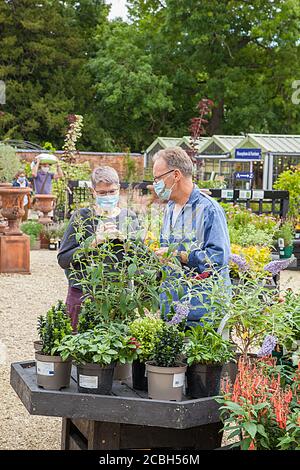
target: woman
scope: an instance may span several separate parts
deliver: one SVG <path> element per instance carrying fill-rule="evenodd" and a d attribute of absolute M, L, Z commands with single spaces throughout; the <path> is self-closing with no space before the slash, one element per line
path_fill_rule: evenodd
<path fill-rule="evenodd" d="M 76 331 L 80 309 L 82 301 L 82 291 L 78 283 L 71 274 L 71 267 L 74 256 L 80 246 L 79 242 L 76 238 L 76 234 L 79 226 L 84 227 L 84 239 L 91 237 L 91 246 L 95 247 L 100 244 L 107 238 L 124 238 L 131 237 L 138 232 L 139 226 L 137 218 L 135 214 L 125 208 L 121 209 L 119 206 L 119 200 L 120 186 L 118 174 L 114 168 L 107 166 L 95 168 L 92 174 L 92 194 L 95 202 L 91 208 L 83 208 L 73 214 L 67 229 L 62 240 L 60 249 L 58 255 L 58 263 L 65 270 L 69 284 L 68 293 L 66 302 L 67 306 L 67 310 L 71 318 L 73 330 Z"/>
<path fill-rule="evenodd" d="M 24 169 L 20 169 L 16 174 L 14 179 L 12 183 L 13 187 L 26 187 L 30 186 L 29 182 L 26 177 Z M 22 221 L 26 221 L 28 217 L 28 213 L 30 206 L 30 197 L 26 195 L 24 197 L 23 203 L 23 207 L 25 211 L 25 213 L 23 217 L 22 216 Z"/>

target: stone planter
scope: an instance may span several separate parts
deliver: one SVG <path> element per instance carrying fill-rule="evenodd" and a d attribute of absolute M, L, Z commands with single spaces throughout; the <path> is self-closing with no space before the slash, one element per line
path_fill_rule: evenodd
<path fill-rule="evenodd" d="M 47 215 L 53 210 L 54 210 L 56 198 L 57 197 L 51 194 L 36 194 L 35 197 L 34 209 L 39 211 L 43 213 L 43 215 L 39 217 L 39 222 L 43 224 L 48 224 L 52 222 L 52 219 Z"/>
<path fill-rule="evenodd" d="M 24 195 L 29 195 L 31 191 L 30 188 L 16 188 L 9 186 L 0 186 L 0 195 L 2 207 L 1 212 L 2 216 L 8 221 L 8 226 L 4 233 L 7 235 L 23 235 L 19 227 L 21 220 L 25 213 L 23 206 Z"/>

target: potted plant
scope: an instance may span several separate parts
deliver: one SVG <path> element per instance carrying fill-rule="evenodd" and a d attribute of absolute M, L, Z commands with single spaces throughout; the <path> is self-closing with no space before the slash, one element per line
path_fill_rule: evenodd
<path fill-rule="evenodd" d="M 193 398 L 200 398 L 210 396 L 215 396 L 219 394 L 220 381 L 222 372 L 223 365 L 235 356 L 232 348 L 232 344 L 224 339 L 217 332 L 209 321 L 204 321 L 199 325 L 191 328 L 185 333 L 189 341 L 185 346 L 184 353 L 188 364 L 187 375 L 187 393 Z"/>
<path fill-rule="evenodd" d="M 140 349 L 141 351 L 137 359 L 132 364 L 132 384 L 134 389 L 147 391 L 148 387 L 147 378 L 145 372 L 145 363 L 152 358 L 154 347 L 158 332 L 162 329 L 164 323 L 162 319 L 158 318 L 153 315 L 146 315 L 146 316 L 137 318 L 129 324 L 130 333 L 135 337 L 140 344 Z"/>
<path fill-rule="evenodd" d="M 185 382 L 185 373 L 188 366 L 179 360 L 181 354 L 183 350 L 184 340 L 184 333 L 178 330 L 178 328 L 174 325 L 164 323 L 162 329 L 158 331 L 151 361 L 146 361 L 146 367 L 148 382 L 148 394 L 149 398 L 160 400 L 168 400 L 181 401 Z"/>
<path fill-rule="evenodd" d="M 56 306 L 52 306 L 45 316 L 40 316 L 38 320 L 38 330 L 40 339 L 42 342 L 42 346 L 40 350 L 37 349 L 35 354 L 37 375 L 37 384 L 45 389 L 54 390 L 58 390 L 64 387 L 68 387 L 70 382 L 71 366 L 71 360 L 62 359 L 59 354 L 58 348 L 63 338 L 71 334 L 72 330 L 70 319 L 66 312 L 66 306 L 60 300 Z"/>
<path fill-rule="evenodd" d="M 36 249 L 40 249 L 40 241 L 39 237 L 41 232 L 43 228 L 43 225 L 33 220 L 31 221 L 32 220 L 22 223 L 21 227 L 21 231 L 26 234 L 30 237 L 30 247 L 32 250 Z"/>
<path fill-rule="evenodd" d="M 99 325 L 95 328 L 78 334 L 65 337 L 58 349 L 63 359 L 65 360 L 71 357 L 75 362 L 77 366 L 77 377 L 78 391 L 82 393 L 103 394 L 110 394 L 112 388 L 114 368 L 118 361 L 123 365 L 127 362 L 131 362 L 136 359 L 139 352 L 139 345 L 135 338 L 129 336 L 124 334 L 124 330 L 122 325 L 117 323 L 113 323 Z"/>
<path fill-rule="evenodd" d="M 288 221 L 285 221 L 275 233 L 274 239 L 278 243 L 280 258 L 289 258 L 292 256 L 293 250 L 294 228 L 292 223 Z"/>
<path fill-rule="evenodd" d="M 235 345 L 237 353 L 244 356 L 245 360 L 250 353 L 255 354 L 267 335 L 271 334 L 277 338 L 279 343 L 286 340 L 292 336 L 292 326 L 286 321 L 285 308 L 278 295 L 274 295 L 274 291 L 269 289 L 266 285 L 267 281 L 264 277 L 257 275 L 256 279 L 242 278 L 243 282 L 236 287 L 231 302 L 227 302 L 223 304 L 224 313 L 226 312 L 229 316 L 227 324 L 229 328 L 231 342 Z"/>

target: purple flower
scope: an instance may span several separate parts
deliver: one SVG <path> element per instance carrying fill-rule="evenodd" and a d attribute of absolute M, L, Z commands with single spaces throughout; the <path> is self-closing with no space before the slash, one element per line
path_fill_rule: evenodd
<path fill-rule="evenodd" d="M 249 268 L 249 266 L 247 262 L 244 257 L 241 256 L 236 254 L 231 254 L 230 256 L 230 260 L 231 262 L 236 264 L 241 272 L 246 272 Z"/>
<path fill-rule="evenodd" d="M 290 258 L 288 259 L 278 260 L 274 260 L 264 266 L 264 270 L 270 272 L 273 276 L 277 275 L 280 271 L 286 269 L 292 261 L 292 259 Z"/>
<path fill-rule="evenodd" d="M 262 345 L 261 348 L 257 354 L 258 357 L 261 357 L 271 355 L 273 350 L 274 350 L 277 343 L 277 338 L 271 335 L 267 335 L 264 340 Z"/>
<path fill-rule="evenodd" d="M 175 312 L 175 313 L 171 319 L 167 323 L 167 324 L 172 325 L 176 325 L 187 319 L 188 313 L 189 313 L 189 309 L 188 304 L 179 302 L 174 302 L 172 306 Z"/>

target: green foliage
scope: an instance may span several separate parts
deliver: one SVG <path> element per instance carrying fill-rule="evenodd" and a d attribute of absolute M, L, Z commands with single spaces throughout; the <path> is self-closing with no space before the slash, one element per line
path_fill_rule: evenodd
<path fill-rule="evenodd" d="M 145 143 L 151 144 L 154 135 L 158 135 L 167 127 L 163 125 L 168 118 L 169 114 L 174 108 L 170 95 L 172 86 L 167 77 L 160 70 L 154 71 L 151 51 L 143 46 L 144 36 L 134 24 L 130 25 L 118 21 L 114 21 L 103 29 L 102 34 L 97 42 L 97 50 L 96 57 L 91 60 L 90 67 L 95 80 L 96 100 L 96 111 L 100 120 L 113 138 L 115 147 L 121 150 L 128 147 L 135 151 L 139 151 L 145 147 Z"/>
<path fill-rule="evenodd" d="M 138 359 L 142 362 L 146 362 L 152 358 L 154 346 L 157 339 L 157 334 L 162 328 L 164 324 L 163 320 L 160 319 L 153 316 L 146 316 L 144 317 L 140 317 L 135 320 L 129 324 L 130 333 L 135 337 L 140 344 L 140 348 L 141 352 Z"/>
<path fill-rule="evenodd" d="M 42 230 L 41 231 L 44 237 L 49 240 L 53 238 L 54 239 L 62 239 L 62 238 L 67 227 L 69 223 L 69 220 L 65 220 L 65 221 L 57 223 L 53 223 L 42 226 Z"/>
<path fill-rule="evenodd" d="M 205 321 L 200 325 L 193 327 L 186 332 L 186 336 L 189 340 L 184 350 L 188 365 L 198 364 L 223 364 L 235 357 L 232 350 L 232 344 L 222 338 L 220 334 L 219 335 L 209 321 Z"/>
<path fill-rule="evenodd" d="M 200 189 L 221 189 L 226 188 L 226 182 L 217 180 L 199 180 L 198 179 L 197 184 Z"/>
<path fill-rule="evenodd" d="M 68 180 L 76 180 L 89 181 L 91 176 L 91 170 L 90 166 L 88 162 L 72 164 L 65 162 L 61 161 L 60 164 L 64 174 L 64 178 L 57 179 L 52 181 L 52 192 L 57 198 L 56 203 L 56 207 L 61 210 L 64 210 L 67 202 L 68 192 L 67 188 L 67 184 Z M 73 210 L 80 207 L 82 202 L 79 198 L 75 190 L 74 197 Z M 89 192 L 87 198 L 86 204 L 90 201 L 90 197 Z"/>
<path fill-rule="evenodd" d="M 276 231 L 274 235 L 274 241 L 276 241 L 277 242 L 279 238 L 282 238 L 284 241 L 285 248 L 286 247 L 291 245 L 294 238 L 295 233 L 293 224 L 290 222 L 286 221 L 282 223 L 282 224 Z"/>
<path fill-rule="evenodd" d="M 260 246 L 264 246 L 271 247 L 273 244 L 273 234 L 256 228 L 254 225 L 249 224 L 244 227 L 240 227 L 238 230 L 230 226 L 228 227 L 229 229 L 230 240 L 232 244 L 236 244 L 245 247 L 256 245 Z"/>
<path fill-rule="evenodd" d="M 103 320 L 97 308 L 97 304 L 90 297 L 84 300 L 81 306 L 79 317 L 78 326 L 78 332 L 81 333 L 93 329 L 103 322 Z"/>
<path fill-rule="evenodd" d="M 99 150 L 99 141 L 103 136 L 103 132 L 95 133 L 98 123 L 93 115 L 93 100 L 94 94 L 91 76 L 86 66 L 89 58 L 94 52 L 94 39 L 97 27 L 107 20 L 108 6 L 101 0 L 83 0 L 79 2 L 68 0 L 61 2 L 57 0 L 41 0 L 38 4 L 33 0 L 24 0 L 16 2 L 0 2 L 0 49 L 1 77 L 6 83 L 6 97 L 5 114 L 0 121 L 0 131 L 1 139 L 6 138 L 22 139 L 40 143 L 46 140 L 53 143 L 54 147 L 61 148 L 67 115 L 71 112 L 83 113 L 86 121 L 92 123 L 83 138 L 83 145 Z"/>
<path fill-rule="evenodd" d="M 84 294 L 93 299 L 96 305 L 96 309 L 103 322 L 109 322 L 113 320 L 125 321 L 134 319 L 137 314 L 143 315 L 145 307 L 152 312 L 156 312 L 159 307 L 159 294 L 158 290 L 159 282 L 157 275 L 161 267 L 156 255 L 139 240 L 138 235 L 136 240 L 112 240 L 108 239 L 94 248 L 90 246 L 94 236 L 86 238 L 85 227 L 81 225 L 80 218 L 75 221 L 76 238 L 80 245 L 73 259 L 73 267 L 71 271 L 71 276 L 81 288 Z M 98 223 L 91 217 L 88 222 L 93 226 Z"/>
<path fill-rule="evenodd" d="M 285 190 L 289 191 L 289 215 L 295 218 L 299 217 L 300 209 L 300 169 L 296 169 L 294 170 L 288 170 L 281 173 L 274 184 L 273 187 L 278 190 Z"/>
<path fill-rule="evenodd" d="M 0 182 L 12 182 L 17 172 L 20 168 L 20 160 L 15 151 L 14 148 L 8 145 L 0 143 Z"/>
<path fill-rule="evenodd" d="M 22 223 L 20 228 L 23 233 L 27 234 L 30 238 L 30 242 L 31 246 L 36 242 L 39 237 L 39 236 L 43 230 L 43 225 L 35 221 L 27 221 L 23 223 Z"/>
<path fill-rule="evenodd" d="M 250 279 L 241 274 L 241 283 L 235 287 L 234 295 L 231 302 L 224 305 L 224 312 L 228 313 L 229 318 L 227 323 L 230 329 L 232 342 L 236 344 L 237 350 L 246 356 L 250 350 L 259 346 L 263 341 L 267 334 L 272 334 L 277 338 L 279 344 L 284 344 L 293 337 L 293 328 L 286 320 L 285 310 L 282 302 L 274 295 L 274 291 L 266 287 L 266 280 L 257 274 L 256 278 Z"/>
<path fill-rule="evenodd" d="M 45 316 L 40 316 L 38 319 L 38 329 L 39 337 L 43 344 L 41 352 L 46 355 L 58 355 L 58 348 L 62 341 L 65 336 L 71 335 L 72 331 L 71 321 L 67 314 L 65 305 L 61 300 L 54 306 L 52 306 Z"/>
<path fill-rule="evenodd" d="M 183 345 L 184 333 L 179 331 L 174 325 L 169 325 L 165 323 L 160 331 L 157 332 L 156 340 L 153 351 L 153 362 L 155 366 L 162 367 L 172 367 L 176 366 L 179 360 L 181 354 L 183 350 Z"/>
<path fill-rule="evenodd" d="M 126 327 L 120 323 L 112 323 L 98 326 L 97 328 L 80 333 L 71 336 L 65 337 L 58 349 L 61 356 L 64 360 L 71 357 L 79 364 L 95 363 L 103 366 L 111 364 L 118 361 L 122 364 L 129 363 L 138 358 L 139 350 L 139 346 L 134 339 L 129 336 Z"/>
<path fill-rule="evenodd" d="M 195 115 L 195 107 L 200 98 L 207 96 L 215 101 L 209 133 L 237 134 L 241 132 L 299 133 L 299 107 L 294 105 L 291 99 L 293 79 L 300 73 L 299 57 L 299 6 L 297 0 L 262 0 L 251 2 L 240 0 L 160 0 L 129 0 L 131 23 L 124 23 L 120 20 L 108 21 L 108 6 L 101 0 L 65 0 L 40 0 L 38 6 L 34 0 L 22 0 L 22 2 L 0 2 L 0 50 L 1 76 L 7 86 L 5 114 L 0 121 L 1 138 L 18 138 L 38 142 L 50 141 L 57 149 L 62 147 L 66 115 L 74 112 L 83 115 L 85 124 L 81 144 L 83 149 L 114 151 L 129 148 L 133 151 L 142 151 L 159 135 L 186 135 L 189 121 Z"/>

